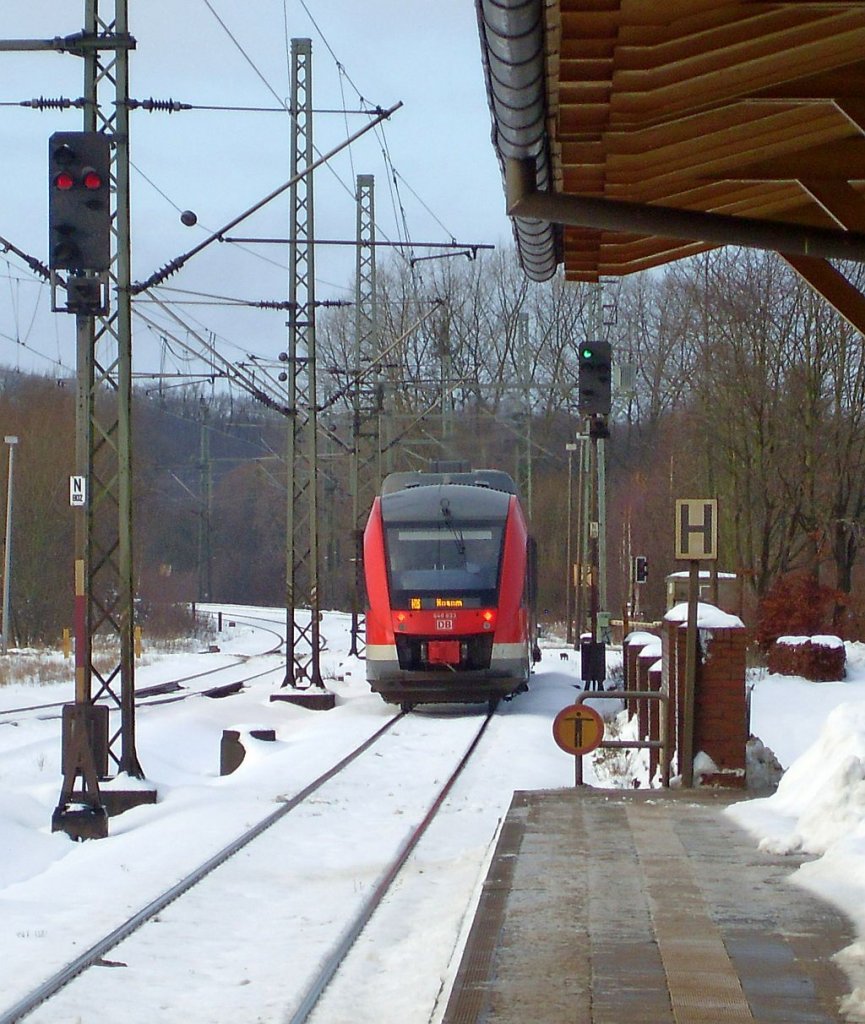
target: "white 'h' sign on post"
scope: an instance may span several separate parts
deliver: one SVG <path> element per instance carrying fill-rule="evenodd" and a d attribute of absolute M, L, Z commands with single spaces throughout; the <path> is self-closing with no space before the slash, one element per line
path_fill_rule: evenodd
<path fill-rule="evenodd" d="M 718 556 L 717 549 L 717 499 L 678 499 L 676 503 L 675 544 L 675 558 L 679 560 L 716 560 Z"/>

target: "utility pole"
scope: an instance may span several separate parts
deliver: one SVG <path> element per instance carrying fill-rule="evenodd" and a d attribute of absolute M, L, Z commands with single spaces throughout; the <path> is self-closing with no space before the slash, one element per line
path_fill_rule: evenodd
<path fill-rule="evenodd" d="M 6 435 L 4 440 L 8 447 L 8 468 L 5 536 L 4 565 L 2 603 L 2 652 L 5 656 L 8 651 L 9 642 L 11 635 L 10 610 L 10 599 L 12 556 L 13 497 L 14 467 L 14 451 L 19 439 L 16 435 Z"/>
<path fill-rule="evenodd" d="M 606 438 L 600 437 L 597 441 L 597 498 L 598 520 L 598 591 L 599 613 L 598 631 L 600 639 L 609 642 L 609 618 L 607 583 L 607 526 L 606 499 L 607 495 L 606 478 Z"/>
<path fill-rule="evenodd" d="M 567 443 L 565 447 L 567 455 L 567 493 L 566 560 L 566 642 L 569 646 L 573 643 L 574 633 L 573 598 L 575 588 L 572 539 L 573 541 L 573 454 L 580 446 L 576 443 Z"/>
<path fill-rule="evenodd" d="M 289 277 L 289 304 L 287 370 L 289 412 L 287 430 L 286 629 L 286 669 L 283 688 L 324 690 L 320 669 L 320 617 L 317 486 L 318 474 L 315 326 L 314 215 L 313 174 L 299 174 L 313 163 L 312 67 L 311 40 L 294 38 L 291 43 L 292 77 L 291 108 L 291 157 Z M 271 700 L 296 700 L 296 694 L 272 694 Z"/>
<path fill-rule="evenodd" d="M 212 596 L 212 585 L 211 518 L 213 488 L 212 483 L 212 472 L 210 454 L 210 429 L 208 423 L 208 406 L 202 401 L 201 408 L 202 417 L 200 427 L 199 486 L 198 569 L 197 593 L 199 602 L 209 601 Z"/>
<path fill-rule="evenodd" d="M 365 174 L 357 176 L 357 225 L 354 369 L 351 474 L 352 520 L 354 535 L 354 575 L 350 655 L 361 656 L 365 649 L 365 588 L 363 564 L 363 536 L 364 526 L 382 477 L 381 454 L 381 420 L 383 409 L 383 389 L 380 370 L 374 366 L 380 358 L 376 293 L 376 252 L 374 176 Z M 365 381 L 364 360 L 373 360 L 371 383 Z"/>
<path fill-rule="evenodd" d="M 518 343 L 519 358 L 521 369 L 525 427 L 523 438 L 525 444 L 524 451 L 524 462 L 520 490 L 525 499 L 529 522 L 532 518 L 533 490 L 533 458 L 531 380 L 531 364 L 529 338 L 529 318 L 527 313 L 518 313 L 517 318 Z"/>
<path fill-rule="evenodd" d="M 441 415 L 440 420 L 440 435 L 444 452 L 449 454 L 453 436 L 454 403 L 453 398 L 453 369 L 451 345 L 450 310 L 448 304 L 442 304 L 442 317 L 439 329 L 440 380 L 439 386 Z"/>
<path fill-rule="evenodd" d="M 587 514 L 590 522 L 590 605 L 591 639 L 587 644 L 581 644 L 582 678 L 590 689 L 593 684 L 600 689 L 606 676 L 605 651 L 610 616 L 606 610 L 606 503 L 605 440 L 609 435 L 607 422 L 611 407 L 611 387 L 612 383 L 611 344 L 600 339 L 602 332 L 602 287 L 599 282 L 593 293 L 588 328 L 589 338 L 579 346 L 579 410 L 586 418 L 591 445 L 590 458 L 590 495 Z"/>
<path fill-rule="evenodd" d="M 605 429 L 597 433 L 595 440 L 597 531 L 597 599 L 598 605 L 593 634 L 595 640 L 609 641 L 609 623 L 610 617 L 607 602 L 606 477 L 606 440 L 608 433 Z M 591 338 L 600 343 L 604 333 L 604 282 L 600 280 L 594 286 L 592 297 L 590 321 Z"/>
<path fill-rule="evenodd" d="M 580 442 L 578 464 L 577 497 L 577 553 L 575 585 L 576 590 L 575 630 L 574 649 L 579 649 L 582 642 L 582 636 L 586 618 L 586 587 L 590 567 L 588 557 L 590 475 L 589 470 L 589 435 L 578 435 L 576 439 Z"/>
<path fill-rule="evenodd" d="M 70 209 L 58 192 L 65 192 L 80 216 L 91 208 L 105 238 L 98 232 L 100 255 L 82 254 L 70 240 L 52 233 L 50 284 L 54 310 L 75 314 L 77 347 L 76 420 L 76 480 L 82 482 L 83 501 L 75 503 L 75 703 L 63 707 L 62 789 L 51 827 L 78 839 L 107 835 L 107 815 L 156 799 L 155 791 L 142 787 L 101 792 L 99 782 L 114 772 L 142 780 L 143 774 L 135 749 L 131 464 L 131 302 L 130 294 L 128 56 L 135 43 L 128 30 L 127 0 L 113 0 L 113 18 L 100 15 L 100 0 L 85 0 L 84 29 L 73 37 L 0 43 L 0 50 L 54 51 L 73 54 L 84 61 L 84 121 L 82 133 L 58 133 L 51 142 L 52 190 L 50 208 L 65 217 Z M 100 669 L 92 663 L 92 638 L 99 629 L 116 640 L 118 655 L 115 665 Z M 107 167 L 89 168 L 82 183 L 75 177 L 77 146 L 110 162 L 110 186 Z M 77 188 L 93 190 L 88 203 L 81 204 L 75 197 Z M 109 729 L 109 709 L 120 712 L 120 728 Z M 65 290 L 65 305 L 57 306 L 55 297 Z"/>

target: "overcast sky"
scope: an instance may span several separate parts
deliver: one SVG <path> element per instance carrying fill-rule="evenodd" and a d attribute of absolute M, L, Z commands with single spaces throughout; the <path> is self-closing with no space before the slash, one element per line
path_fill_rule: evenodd
<path fill-rule="evenodd" d="M 370 132 L 315 179 L 316 238 L 355 238 L 354 182 L 357 174 L 375 174 L 378 238 L 447 241 L 511 244 L 498 166 L 492 145 L 473 0 L 364 0 L 129 0 L 130 31 L 138 43 L 130 61 L 131 96 L 214 106 L 275 108 L 289 94 L 291 37 L 313 40 L 313 101 L 316 109 L 359 108 L 360 102 L 385 107 L 404 102 L 380 134 Z M 198 110 L 171 114 L 132 112 L 133 279 L 142 279 L 233 218 L 288 178 L 289 122 L 285 114 Z M 56 130 L 81 130 L 81 112 L 39 112 L 11 105 L 37 96 L 77 98 L 83 91 L 83 61 L 58 53 L 0 53 L 0 174 L 7 187 L 0 210 L 0 235 L 42 260 L 47 260 L 47 138 Z M 48 311 L 48 290 L 18 260 L 0 256 L 0 364 L 56 375 L 74 368 L 74 318 Z M 215 245 L 168 281 L 172 287 L 254 299 L 282 299 L 286 295 L 285 249 L 261 246 L 246 254 L 231 246 Z M 217 307 L 185 307 L 202 328 L 217 331 L 223 353 L 233 360 L 248 352 L 270 358 L 285 347 L 284 314 L 248 313 L 232 316 Z M 82 28 L 85 0 L 3 0 L 2 35 L 7 39 L 64 37 Z M 316 252 L 317 299 L 352 298 L 353 250 L 321 245 Z M 322 113 L 315 116 L 314 142 L 323 153 L 365 122 L 358 116 Z M 139 325 L 135 329 L 136 370 L 171 369 L 171 353 Z M 251 218 L 234 234 L 285 236 L 288 212 L 287 198 Z M 179 210 L 194 209 L 200 222 L 194 229 L 181 226 Z M 385 149 L 398 175 L 398 195 L 384 157 Z M 102 0 L 102 15 L 113 13 L 113 2 Z"/>

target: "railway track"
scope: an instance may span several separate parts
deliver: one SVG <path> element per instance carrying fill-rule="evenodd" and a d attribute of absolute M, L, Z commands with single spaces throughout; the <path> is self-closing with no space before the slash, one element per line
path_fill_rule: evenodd
<path fill-rule="evenodd" d="M 259 651 L 230 656 L 231 660 L 217 666 L 190 673 L 150 686 L 136 687 L 136 707 L 141 707 L 184 700 L 197 696 L 222 696 L 219 684 L 213 679 L 223 675 L 231 678 L 231 684 L 243 685 L 273 672 L 273 667 L 237 678 L 237 668 L 248 663 L 250 659 L 279 653 L 285 641 L 284 631 L 272 628 L 276 623 L 273 618 L 238 613 L 229 617 L 244 624 L 253 624 L 259 632 L 269 635 L 271 639 L 268 646 Z M 60 710 L 69 700 L 60 700 L 0 709 L 0 725 L 15 725 L 24 716 L 53 720 L 61 718 Z M 203 680 L 209 681 L 205 686 L 195 686 Z"/>
<path fill-rule="evenodd" d="M 386 895 L 476 750 L 492 717 L 460 716 L 449 721 L 397 714 L 332 766 L 178 882 L 140 908 L 0 1014 L 0 1023 L 103 1019 L 96 1007 L 122 1006 L 124 1021 L 167 1019 L 196 1019 L 202 1020 L 285 1019 L 297 1024 L 307 1020 L 351 947 Z M 209 979 L 219 979 L 219 1002 L 213 1009 L 184 1007 L 191 991 L 201 994 Z M 171 991 L 171 977 L 183 979 L 183 991 Z M 283 967 L 274 971 L 274 948 Z"/>

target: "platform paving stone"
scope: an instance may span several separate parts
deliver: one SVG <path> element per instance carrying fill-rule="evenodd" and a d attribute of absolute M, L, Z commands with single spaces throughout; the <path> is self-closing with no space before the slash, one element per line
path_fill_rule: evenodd
<path fill-rule="evenodd" d="M 828 1024 L 845 1020 L 838 1006 L 852 986 L 832 957 L 855 939 L 851 924 L 844 916 L 788 880 L 805 857 L 767 854 L 723 810 L 742 793 L 720 789 L 628 791 L 583 788 L 515 794 L 497 846 L 442 1024 Z"/>

